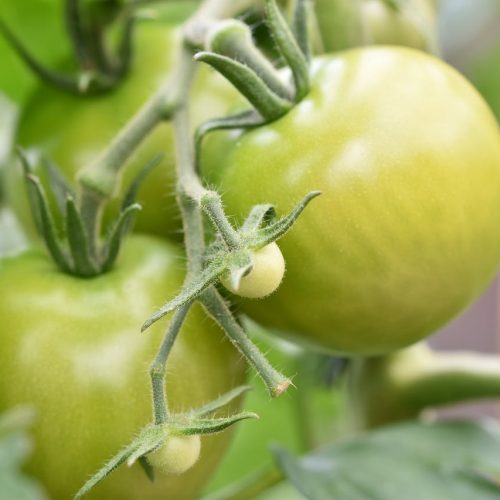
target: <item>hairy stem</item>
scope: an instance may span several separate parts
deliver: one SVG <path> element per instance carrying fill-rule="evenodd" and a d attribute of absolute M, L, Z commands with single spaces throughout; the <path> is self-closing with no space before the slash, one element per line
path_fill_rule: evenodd
<path fill-rule="evenodd" d="M 187 281 L 195 273 L 200 271 L 202 264 L 202 258 L 205 246 L 202 219 L 202 208 L 208 214 L 211 220 L 225 218 L 221 206 L 203 203 L 206 197 L 211 198 L 214 193 L 204 188 L 196 172 L 196 164 L 194 156 L 194 141 L 191 137 L 187 111 L 185 103 L 188 98 L 190 85 L 184 81 L 185 92 L 173 117 L 175 135 L 178 184 L 177 189 L 185 236 L 185 243 L 188 256 L 188 266 Z M 251 341 L 236 320 L 220 295 L 212 286 L 202 296 L 200 300 L 207 311 L 224 330 L 233 344 L 238 348 L 248 361 L 260 374 L 272 396 L 276 396 L 285 391 L 291 382 L 283 375 L 275 370 L 256 346 Z M 190 57 L 191 52 L 185 47 L 185 57 Z M 228 232 L 233 229 L 225 228 Z M 229 222 L 223 223 L 229 225 Z"/>
<path fill-rule="evenodd" d="M 166 398 L 164 384 L 166 369 L 166 362 L 176 339 L 191 305 L 190 302 L 177 310 L 171 322 L 165 335 L 159 350 L 150 368 L 150 374 L 153 396 L 153 408 L 155 424 L 161 424 L 166 422 L 168 417 L 168 406 Z"/>
<path fill-rule="evenodd" d="M 271 396 L 276 397 L 285 392 L 292 382 L 281 373 L 274 369 L 262 353 L 250 339 L 246 333 L 234 317 L 223 299 L 217 291 L 212 287 L 203 294 L 201 301 L 207 311 L 224 330 L 235 347 L 244 355 L 247 360 L 256 370 L 264 382 Z"/>

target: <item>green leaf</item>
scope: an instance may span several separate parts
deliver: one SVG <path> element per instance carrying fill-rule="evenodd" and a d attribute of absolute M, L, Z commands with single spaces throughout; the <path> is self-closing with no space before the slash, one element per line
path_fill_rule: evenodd
<path fill-rule="evenodd" d="M 47 67 L 55 68 L 60 61 L 67 60 L 71 55 L 71 48 L 62 19 L 62 13 L 63 5 L 62 0 L 25 0 L 19 1 L 3 0 L 0 4 L 0 17 L 9 27 L 12 32 L 18 37 L 37 60 Z M 36 78 L 26 67 L 6 40 L 0 36 L 0 61 L 2 61 L 2 70 L 0 74 L 0 90 L 17 103 L 22 103 L 38 83 Z"/>
<path fill-rule="evenodd" d="M 379 430 L 334 444 L 301 458 L 295 458 L 283 449 L 275 451 L 276 460 L 283 473 L 296 488 L 310 500 L 325 500 L 335 498 L 343 500 L 358 500 L 363 497 L 372 500 L 491 500 L 500 498 L 500 425 L 491 423 L 458 422 L 428 423 L 411 422 Z"/>
<path fill-rule="evenodd" d="M 32 447 L 32 443 L 24 431 L 33 421 L 34 414 L 29 408 L 16 408 L 3 414 L 0 418 L 0 498 L 4 499 L 21 500 L 41 500 L 46 498 L 38 484 L 29 478 L 21 474 L 19 469 L 31 452 Z"/>

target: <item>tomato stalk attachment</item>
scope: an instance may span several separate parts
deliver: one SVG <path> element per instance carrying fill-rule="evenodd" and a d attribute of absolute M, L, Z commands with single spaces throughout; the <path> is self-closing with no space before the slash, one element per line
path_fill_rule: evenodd
<path fill-rule="evenodd" d="M 75 499 L 80 499 L 119 466 L 125 463 L 130 467 L 138 461 L 150 479 L 154 479 L 156 467 L 163 473 L 182 473 L 196 463 L 197 455 L 191 450 L 183 450 L 178 446 L 171 446 L 172 439 L 183 441 L 190 438 L 219 432 L 244 419 L 259 418 L 255 413 L 243 412 L 227 417 L 212 417 L 213 413 L 222 408 L 248 390 L 249 386 L 241 386 L 198 408 L 193 409 L 185 413 L 171 415 L 163 422 L 148 425 L 141 430 L 135 439 L 109 461 L 91 478 L 84 485 L 76 494 Z M 160 462 L 154 455 L 159 451 L 164 453 L 189 453 L 190 457 L 163 456 Z M 172 468 L 165 470 L 165 461 L 171 464 L 178 459 L 183 462 L 184 468 L 173 470 Z M 152 455 L 151 463 L 147 458 Z"/>
<path fill-rule="evenodd" d="M 250 128 L 279 119 L 309 92 L 309 51 L 307 11 L 304 0 L 297 0 L 295 7 L 292 28 L 288 23 L 274 0 L 266 0 L 266 18 L 278 50 L 291 71 L 293 80 L 293 91 L 282 75 L 254 45 L 249 28 L 239 21 L 229 21 L 217 24 L 209 34 L 206 50 L 196 54 L 195 59 L 210 65 L 227 79 L 247 99 L 254 109 L 225 118 L 213 120 L 202 126 L 197 133 L 197 145 L 210 130 L 234 128 Z"/>
<path fill-rule="evenodd" d="M 132 39 L 137 15 L 135 9 L 140 6 L 140 1 L 132 1 L 113 0 L 102 2 L 79 0 L 66 0 L 64 7 L 67 28 L 73 47 L 78 69 L 76 74 L 65 73 L 47 68 L 35 58 L 18 37 L 4 22 L 0 20 L 0 32 L 20 58 L 35 75 L 48 84 L 66 92 L 82 95 L 96 95 L 110 90 L 118 85 L 129 69 L 132 52 Z M 120 40 L 115 44 L 110 44 L 107 35 L 116 25 L 120 30 Z"/>
<path fill-rule="evenodd" d="M 18 155 L 21 161 L 26 179 L 28 196 L 36 226 L 46 245 L 54 261 L 63 272 L 83 277 L 92 277 L 108 271 L 113 265 L 118 255 L 122 241 L 130 229 L 135 215 L 142 207 L 135 202 L 136 195 L 142 181 L 149 171 L 161 161 L 161 156 L 158 156 L 145 166 L 143 170 L 132 183 L 122 202 L 120 212 L 102 240 L 98 229 L 95 225 L 97 214 L 93 214 L 89 225 L 88 212 L 77 204 L 77 197 L 56 166 L 47 160 L 43 160 L 43 165 L 47 174 L 52 195 L 56 202 L 53 210 L 39 177 L 35 175 L 28 159 L 22 150 L 18 148 Z M 57 221 L 62 221 L 62 227 L 58 228 Z"/>

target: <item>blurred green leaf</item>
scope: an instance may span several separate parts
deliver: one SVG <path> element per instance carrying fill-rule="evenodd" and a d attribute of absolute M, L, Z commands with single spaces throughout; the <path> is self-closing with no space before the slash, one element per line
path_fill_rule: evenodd
<path fill-rule="evenodd" d="M 43 64 L 52 68 L 66 67 L 73 53 L 71 43 L 65 26 L 63 0 L 0 0 L 0 18 L 16 35 L 23 43 L 30 53 Z M 17 55 L 4 38 L 0 36 L 0 90 L 16 103 L 23 103 L 30 94 L 37 83 L 36 79 L 20 60 Z M 145 3 L 143 10 L 145 15 L 153 16 L 170 24 L 178 24 L 187 18 L 194 10 L 197 2 L 187 0 L 179 1 Z"/>
<path fill-rule="evenodd" d="M 0 418 L 0 499 L 5 500 L 41 500 L 46 498 L 41 489 L 35 482 L 21 473 L 19 469 L 31 452 L 32 444 L 30 440 L 25 432 L 25 428 L 31 423 L 33 416 L 30 410 L 23 408 L 18 408 L 3 414 Z"/>
<path fill-rule="evenodd" d="M 5 0 L 0 0 L 0 17 L 18 37 L 32 54 L 43 63 L 52 67 L 56 66 L 63 60 L 68 58 L 71 52 L 69 41 L 64 27 L 62 9 L 62 0 L 23 0 L 19 1 Z M 26 68 L 6 41 L 0 36 L 0 59 L 1 63 L 0 80 L 0 90 L 16 103 L 22 103 L 30 93 L 36 83 L 36 79 Z"/>
<path fill-rule="evenodd" d="M 411 422 L 383 429 L 332 445 L 301 458 L 296 458 L 282 448 L 275 451 L 277 463 L 284 474 L 297 490 L 311 500 L 326 500 L 334 498 L 341 500 L 358 500 L 363 497 L 378 500 L 491 500 L 500 498 L 500 425 L 491 423 L 455 422 L 427 424 Z"/>
<path fill-rule="evenodd" d="M 500 40 L 497 45 L 484 53 L 469 66 L 466 70 L 467 75 L 489 104 L 499 121 L 500 119 Z"/>

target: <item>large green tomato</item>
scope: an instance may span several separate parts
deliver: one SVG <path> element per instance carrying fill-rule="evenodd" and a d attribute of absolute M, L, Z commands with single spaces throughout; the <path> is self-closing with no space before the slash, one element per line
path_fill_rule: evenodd
<path fill-rule="evenodd" d="M 366 45 L 403 45 L 427 51 L 435 51 L 437 31 L 437 7 L 434 0 L 408 0 L 398 1 L 396 9 L 383 0 L 315 0 L 315 7 L 319 31 L 325 53 Z"/>
<path fill-rule="evenodd" d="M 96 160 L 120 130 L 142 105 L 168 77 L 174 66 L 180 40 L 180 33 L 167 24 L 144 22 L 137 27 L 134 39 L 134 56 L 132 68 L 124 81 L 113 92 L 97 97 L 78 97 L 44 86 L 33 95 L 22 115 L 15 142 L 34 154 L 43 154 L 57 163 L 66 177 L 74 181 L 77 171 Z M 181 225 L 174 194 L 175 178 L 173 131 L 170 122 L 157 127 L 145 140 L 127 166 L 122 184 L 122 194 L 130 182 L 147 163 L 160 153 L 165 155 L 163 160 L 147 178 L 140 191 L 138 200 L 144 208 L 137 218 L 135 227 L 138 231 L 179 238 Z M 231 91 L 220 76 L 214 72 L 203 70 L 194 89 L 195 98 L 192 104 L 192 122 L 197 123 L 228 111 L 231 99 Z M 19 162 L 13 162 L 7 173 L 5 181 L 11 204 L 25 226 L 33 233 L 33 229 Z M 109 213 L 114 213 L 119 201 L 109 206 Z"/>
<path fill-rule="evenodd" d="M 144 335 L 140 333 L 140 325 L 157 306 L 176 293 L 182 283 L 182 253 L 170 244 L 147 237 L 133 237 L 127 243 L 114 269 L 106 274 L 92 279 L 82 279 L 63 274 L 39 251 L 32 251 L 0 261 L 0 307 L 2 347 L 0 351 L 0 411 L 18 404 L 31 404 L 39 415 L 34 429 L 35 449 L 28 471 L 43 483 L 52 500 L 68 500 L 98 468 L 132 439 L 135 434 L 152 419 L 152 412 L 148 368 L 158 348 L 165 328 L 165 323 Z M 239 355 L 209 318 L 196 306 L 190 313 L 168 361 L 167 394 L 171 411 L 185 411 L 213 399 L 244 381 L 244 366 Z M 89 498 L 108 500 L 193 499 L 208 480 L 229 442 L 230 431 L 214 436 L 201 438 L 201 459 L 184 475 L 159 476 L 151 484 L 138 464 L 128 469 L 124 465 L 97 486 Z M 229 411 L 235 411 L 238 406 L 233 404 Z"/>
<path fill-rule="evenodd" d="M 246 132 L 221 132 L 208 137 L 204 153 L 204 169 L 210 181 L 218 184 L 228 212 L 242 219 L 254 203 L 275 203 L 281 213 L 286 213 L 308 192 L 319 189 L 323 194 L 311 203 L 292 230 L 280 242 L 287 268 L 283 282 L 276 293 L 261 301 L 242 301 L 241 308 L 262 324 L 282 330 L 288 336 L 317 347 L 350 354 L 376 354 L 406 346 L 430 334 L 463 309 L 480 292 L 494 275 L 500 258 L 500 144 L 498 127 L 494 116 L 471 85 L 452 68 L 425 53 L 405 48 L 373 48 L 350 50 L 313 63 L 311 92 L 292 110 L 274 123 Z"/>

